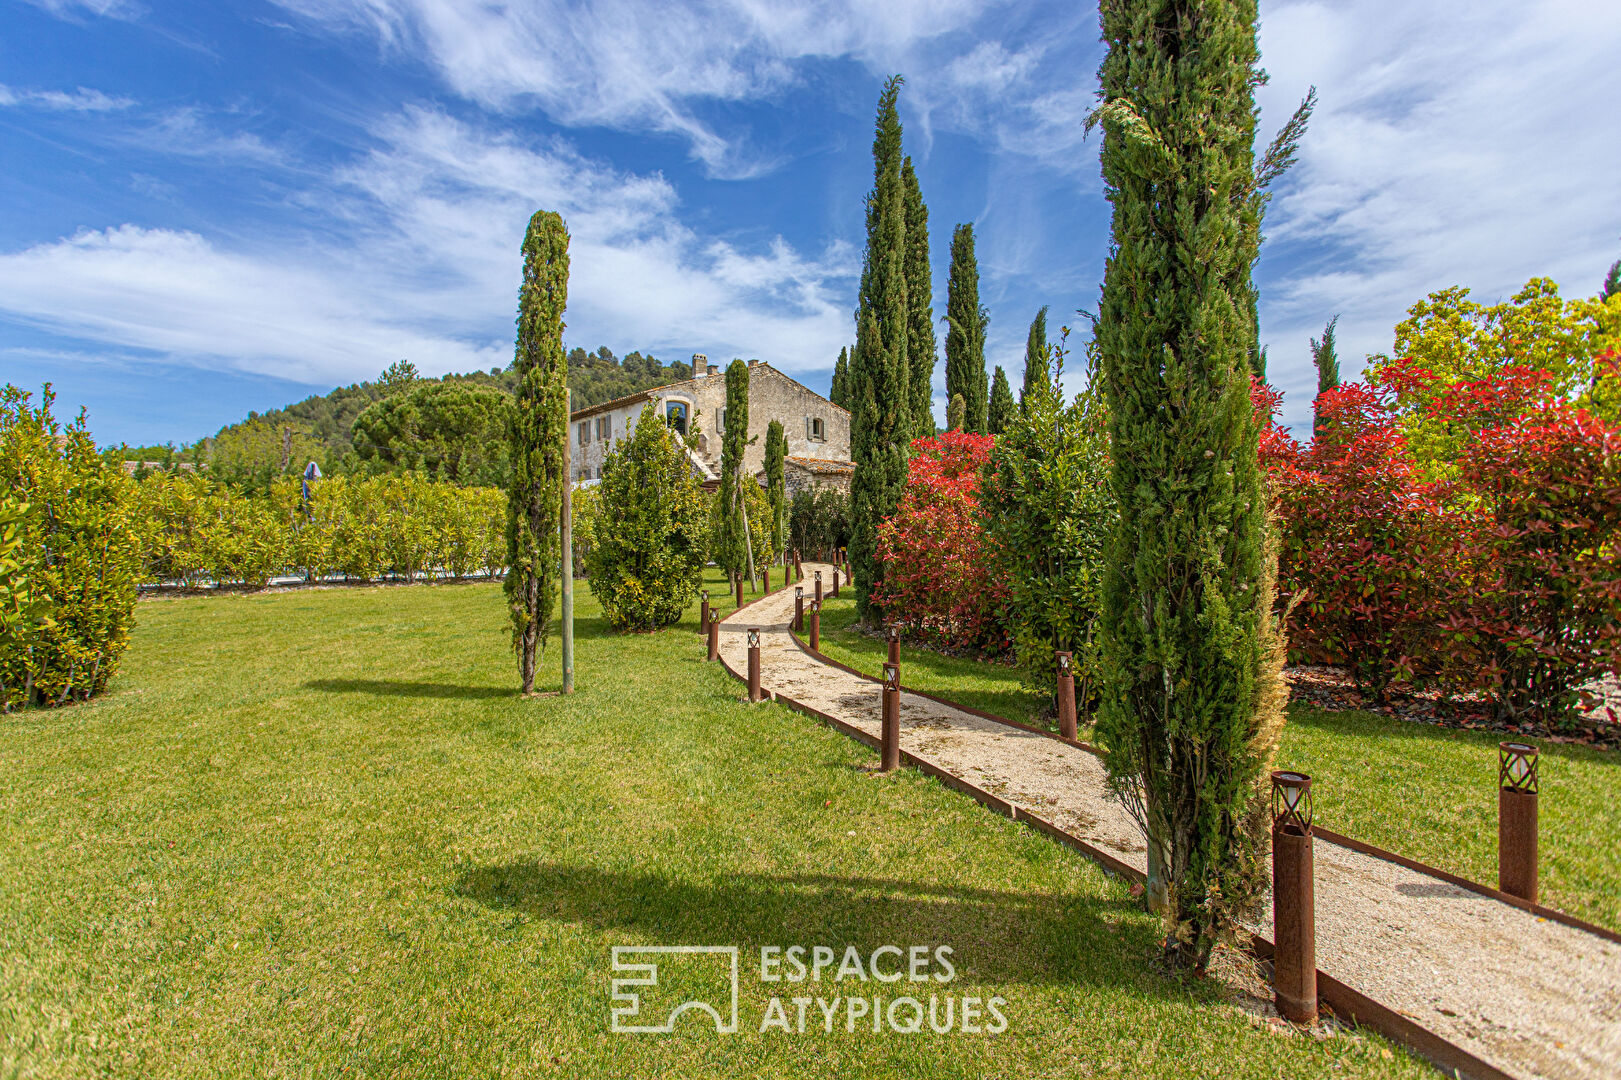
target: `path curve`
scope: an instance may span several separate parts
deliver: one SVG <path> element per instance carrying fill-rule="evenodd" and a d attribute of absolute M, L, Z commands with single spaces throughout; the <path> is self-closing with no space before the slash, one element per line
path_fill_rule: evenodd
<path fill-rule="evenodd" d="M 1377 857 L 1320 840 L 1314 847 L 1318 969 L 1469 1052 L 1507 1075 L 1532 1080 L 1610 1080 L 1621 1075 L 1621 945 Z M 1141 871 L 1147 854 L 1138 826 L 1106 788 L 1099 758 L 1078 746 L 975 715 L 917 694 L 902 693 L 901 748 L 937 771 L 964 780 L 1010 803 L 1020 815 L 1040 817 Z M 781 589 L 722 619 L 719 647 L 733 671 L 746 671 L 746 630 L 761 629 L 762 686 L 877 737 L 880 717 L 879 684 L 819 660 L 801 649 L 788 633 L 793 611 L 792 589 Z M 830 565 L 805 563 L 806 582 L 819 568 L 830 582 Z M 1270 916 L 1254 931 L 1271 938 Z"/>

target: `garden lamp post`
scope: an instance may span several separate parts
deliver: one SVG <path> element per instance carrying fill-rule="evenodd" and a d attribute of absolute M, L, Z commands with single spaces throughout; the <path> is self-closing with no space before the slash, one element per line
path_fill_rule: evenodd
<path fill-rule="evenodd" d="M 900 669 L 898 663 L 885 662 L 883 669 L 881 727 L 880 736 L 881 770 L 885 772 L 895 771 L 899 766 Z"/>
<path fill-rule="evenodd" d="M 736 574 L 735 585 L 735 591 L 736 609 L 741 609 L 744 605 L 744 574 L 740 572 Z"/>
<path fill-rule="evenodd" d="M 1538 835 L 1539 749 L 1531 744 L 1515 742 L 1501 742 L 1499 748 L 1499 890 L 1535 904 L 1538 899 Z"/>
<path fill-rule="evenodd" d="M 836 568 L 832 570 L 832 576 L 831 597 L 837 598 L 839 591 L 840 577 L 839 570 Z"/>
<path fill-rule="evenodd" d="M 708 658 L 711 662 L 719 659 L 719 629 L 720 615 L 712 610 L 708 626 L 708 635 L 707 639 L 708 653 Z"/>
<path fill-rule="evenodd" d="M 899 629 L 893 625 L 888 628 L 887 635 L 887 643 L 888 647 L 887 660 L 889 664 L 899 665 Z"/>
<path fill-rule="evenodd" d="M 804 629 L 804 590 L 802 586 L 796 586 L 794 591 L 795 595 L 795 602 L 793 630 L 802 633 Z"/>
<path fill-rule="evenodd" d="M 749 701 L 758 702 L 763 699 L 761 684 L 761 665 L 760 632 L 759 628 L 750 628 L 747 632 L 747 672 Z"/>
<path fill-rule="evenodd" d="M 1061 650 L 1054 652 L 1057 663 L 1057 705 L 1060 733 L 1063 738 L 1074 741 L 1077 737 L 1077 722 L 1074 677 L 1072 665 L 1073 655 L 1071 651 Z"/>
<path fill-rule="evenodd" d="M 1315 959 L 1314 882 L 1311 778 L 1305 774 L 1283 770 L 1272 771 L 1272 817 L 1274 929 L 1274 983 L 1276 1007 L 1284 1018 L 1296 1023 L 1312 1023 L 1317 1019 L 1318 1007 Z"/>
<path fill-rule="evenodd" d="M 819 570 L 814 572 L 814 600 L 817 605 L 821 603 L 823 596 L 822 572 Z"/>
<path fill-rule="evenodd" d="M 819 652 L 820 638 L 820 610 L 821 604 L 820 599 L 812 600 L 810 611 L 810 650 Z"/>

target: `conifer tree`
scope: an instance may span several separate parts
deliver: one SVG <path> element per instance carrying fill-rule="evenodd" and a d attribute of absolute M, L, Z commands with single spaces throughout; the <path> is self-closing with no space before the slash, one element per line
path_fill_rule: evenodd
<path fill-rule="evenodd" d="M 533 692 L 537 649 L 544 645 L 559 587 L 562 555 L 560 533 L 567 427 L 567 366 L 562 346 L 569 268 L 569 237 L 562 217 L 553 211 L 537 211 L 531 219 L 522 248 L 524 257 L 514 369 L 518 380 L 510 427 L 512 477 L 508 495 L 506 532 L 509 569 L 504 583 L 523 693 Z"/>
<path fill-rule="evenodd" d="M 903 80 L 898 74 L 886 82 L 877 110 L 873 151 L 875 181 L 867 202 L 867 238 L 857 314 L 857 344 L 851 367 L 853 476 L 851 490 L 851 531 L 849 549 L 858 613 L 869 622 L 882 616 L 872 599 L 873 588 L 882 581 L 883 567 L 877 556 L 877 527 L 893 513 L 905 485 L 911 426 L 908 349 L 909 312 L 905 272 L 905 192 L 902 177 L 901 128 L 895 103 Z"/>
<path fill-rule="evenodd" d="M 935 432 L 932 404 L 932 379 L 937 357 L 937 342 L 932 311 L 932 273 L 930 263 L 927 207 L 923 200 L 911 159 L 909 155 L 903 160 L 902 172 L 905 200 L 905 273 L 908 308 L 908 385 L 911 407 L 913 437 L 932 436 Z"/>
<path fill-rule="evenodd" d="M 1334 315 L 1326 325 L 1321 339 L 1311 338 L 1310 349 L 1318 377 L 1318 394 L 1320 395 L 1341 384 L 1335 342 L 1335 333 L 1338 315 Z M 1317 421 L 1314 414 L 1314 434 L 1318 427 Z"/>
<path fill-rule="evenodd" d="M 842 346 L 835 366 L 830 389 L 829 400 L 847 410 L 851 408 L 848 384 L 849 377 L 848 364 L 848 349 Z"/>
<path fill-rule="evenodd" d="M 1012 394 L 1009 381 L 1000 365 L 995 368 L 988 404 L 986 433 L 994 435 L 1003 434 L 1018 415 L 1018 409 Z"/>
<path fill-rule="evenodd" d="M 1621 260 L 1616 260 L 1609 269 L 1598 296 L 1600 300 L 1606 302 L 1612 297 L 1621 294 Z"/>
<path fill-rule="evenodd" d="M 734 359 L 726 370 L 726 400 L 724 426 L 722 433 L 722 467 L 717 509 L 721 519 L 714 556 L 716 563 L 727 572 L 734 586 L 739 575 L 754 576 L 752 546 L 742 492 L 744 462 L 748 443 L 749 405 L 749 365 L 741 359 Z"/>
<path fill-rule="evenodd" d="M 1021 415 L 1028 415 L 1030 396 L 1040 390 L 1047 382 L 1051 354 L 1046 329 L 1047 306 L 1042 306 L 1029 327 L 1025 357 L 1025 370 L 1018 404 Z"/>
<path fill-rule="evenodd" d="M 947 305 L 946 376 L 948 400 L 958 395 L 963 397 L 966 410 L 965 430 L 981 433 L 988 432 L 988 396 L 985 349 L 988 314 L 980 304 L 977 262 L 972 222 L 959 224 L 953 232 Z"/>
<path fill-rule="evenodd" d="M 786 550 L 788 501 L 786 497 L 784 463 L 788 448 L 788 444 L 782 422 L 773 419 L 768 426 L 766 438 L 764 463 L 767 480 L 768 501 L 771 508 L 774 549 L 779 552 Z"/>
<path fill-rule="evenodd" d="M 962 395 L 958 393 L 952 397 L 948 406 L 947 417 L 947 430 L 954 431 L 963 431 L 966 413 L 966 404 Z"/>
<path fill-rule="evenodd" d="M 1281 645 L 1272 614 L 1275 565 L 1249 380 L 1254 338 L 1251 271 L 1260 243 L 1258 191 L 1266 176 L 1255 166 L 1256 0 L 1102 0 L 1101 19 L 1108 52 L 1100 70 L 1102 101 L 1087 122 L 1103 127 L 1102 168 L 1114 218 L 1096 331 L 1109 414 L 1113 494 L 1120 508 L 1107 556 L 1101 615 L 1102 670 L 1097 731 L 1112 784 L 1143 829 L 1148 849 L 1150 905 L 1166 919 L 1165 953 L 1173 965 L 1202 971 L 1220 934 L 1256 909 L 1264 890 L 1266 819 L 1260 785 L 1282 724 Z"/>

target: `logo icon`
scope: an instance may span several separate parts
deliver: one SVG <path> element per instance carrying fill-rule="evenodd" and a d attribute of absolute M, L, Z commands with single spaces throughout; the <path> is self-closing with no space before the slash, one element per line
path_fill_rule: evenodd
<path fill-rule="evenodd" d="M 708 1013 L 715 1021 L 717 1034 L 733 1034 L 738 1030 L 739 954 L 738 946 L 614 946 L 612 950 L 612 971 L 627 974 L 611 980 L 611 1030 L 617 1033 L 671 1033 L 680 1017 L 690 1009 Z M 649 1000 L 647 1014 L 642 1013 L 644 994 Z M 716 1008 L 716 1001 L 725 1001 L 726 1011 Z M 662 1015 L 663 1023 L 634 1023 L 656 1020 Z M 666 1011 L 662 1011 L 664 1001 L 674 1002 Z"/>

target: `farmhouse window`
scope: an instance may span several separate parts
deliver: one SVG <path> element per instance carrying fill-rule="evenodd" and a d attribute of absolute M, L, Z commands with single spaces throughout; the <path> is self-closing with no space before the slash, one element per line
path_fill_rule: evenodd
<path fill-rule="evenodd" d="M 584 446 L 590 441 L 590 421 L 581 421 L 578 426 L 578 441 L 579 445 Z"/>
<path fill-rule="evenodd" d="M 813 441 L 826 441 L 824 422 L 823 418 L 817 417 L 807 417 L 807 437 Z"/>

